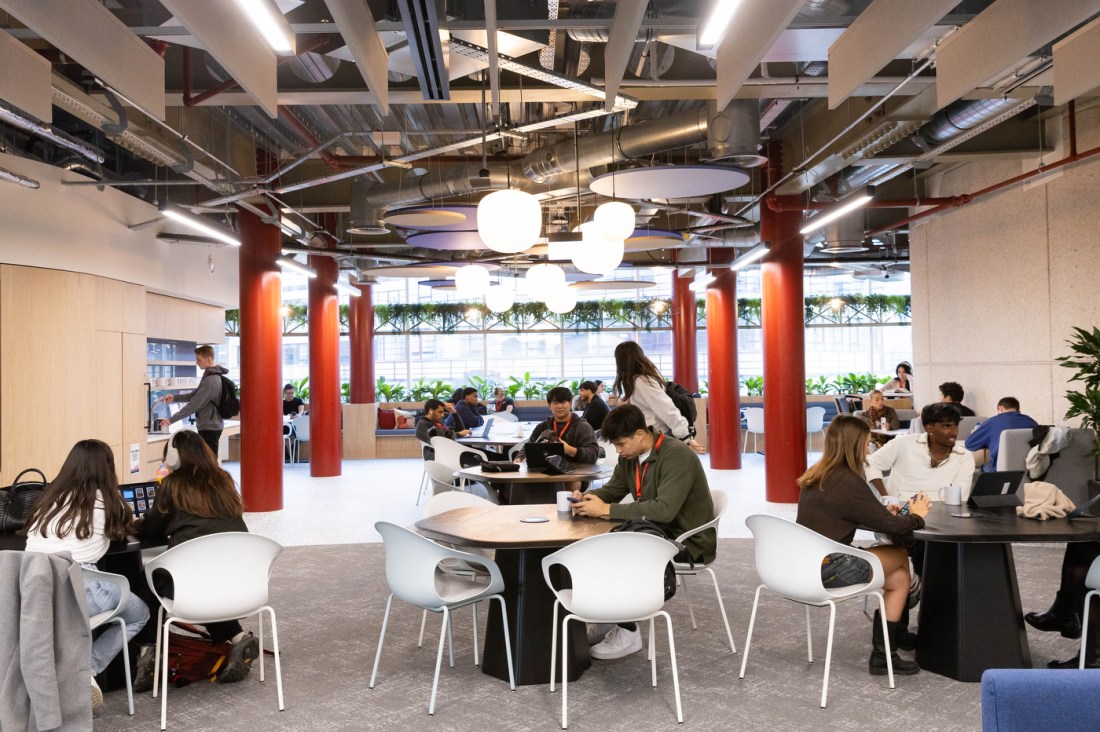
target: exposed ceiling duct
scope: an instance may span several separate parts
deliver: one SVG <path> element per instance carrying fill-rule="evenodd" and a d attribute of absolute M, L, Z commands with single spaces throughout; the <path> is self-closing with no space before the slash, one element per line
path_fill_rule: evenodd
<path fill-rule="evenodd" d="M 396 0 L 400 12 L 421 92 L 426 100 L 445 100 L 450 99 L 448 72 L 440 38 L 439 11 L 436 0 Z"/>
<path fill-rule="evenodd" d="M 913 135 L 912 140 L 922 151 L 927 151 L 947 141 L 952 138 L 978 126 L 1020 103 L 1018 99 L 980 99 L 976 100 L 960 100 L 939 111 Z"/>

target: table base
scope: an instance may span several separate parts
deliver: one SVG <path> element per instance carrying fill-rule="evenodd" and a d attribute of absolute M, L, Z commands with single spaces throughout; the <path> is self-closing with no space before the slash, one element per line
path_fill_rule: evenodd
<path fill-rule="evenodd" d="M 499 496 L 502 505 L 556 504 L 556 491 L 564 490 L 563 483 L 529 483 L 517 484 L 509 483 L 501 485 L 499 489 Z"/>
<path fill-rule="evenodd" d="M 496 560 L 505 581 L 504 597 L 507 604 L 516 685 L 548 684 L 550 676 L 552 626 L 554 597 L 543 576 L 542 559 L 557 549 L 535 549 L 497 550 Z M 482 666 L 483 672 L 503 680 L 508 680 L 505 649 L 502 636 L 499 603 L 490 603 Z M 591 664 L 584 622 L 571 622 L 569 630 L 570 654 L 568 673 L 569 681 L 576 681 Z M 560 669 L 560 655 L 556 662 Z"/>
<path fill-rule="evenodd" d="M 982 673 L 988 668 L 1030 668 L 1032 663 L 1024 622 L 1011 545 L 1007 543 L 956 543 L 928 541 L 926 550 L 916 659 L 922 669 L 962 681 L 980 681 Z"/>

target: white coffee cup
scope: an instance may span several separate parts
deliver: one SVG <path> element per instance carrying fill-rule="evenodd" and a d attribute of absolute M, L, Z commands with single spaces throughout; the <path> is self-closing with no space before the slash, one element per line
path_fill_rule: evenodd
<path fill-rule="evenodd" d="M 940 496 L 944 503 L 948 505 L 961 505 L 962 501 L 962 485 L 952 484 L 939 489 Z"/>
<path fill-rule="evenodd" d="M 523 424 L 517 424 L 515 435 L 517 437 L 523 437 L 524 435 L 524 429 L 522 425 Z"/>
<path fill-rule="evenodd" d="M 558 491 L 556 494 L 556 507 L 558 512 L 569 512 L 571 509 L 571 504 L 568 499 L 572 496 L 572 492 L 568 491 Z"/>

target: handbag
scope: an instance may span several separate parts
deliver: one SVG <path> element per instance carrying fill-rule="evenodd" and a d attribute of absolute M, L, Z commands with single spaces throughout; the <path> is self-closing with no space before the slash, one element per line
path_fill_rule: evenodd
<path fill-rule="evenodd" d="M 35 468 L 30 468 L 19 473 L 13 484 L 0 490 L 0 533 L 13 533 L 23 528 L 32 509 L 37 501 L 43 494 L 48 484 L 42 471 Z M 22 480 L 23 476 L 29 473 L 36 473 L 41 480 Z"/>
<path fill-rule="evenodd" d="M 614 532 L 625 531 L 633 531 L 658 536 L 673 544 L 677 549 L 678 554 L 686 554 L 684 545 L 670 538 L 665 531 L 659 524 L 644 518 L 638 519 L 627 519 L 610 530 Z M 677 582 L 674 564 L 671 560 L 665 567 L 663 580 L 664 590 L 664 600 L 669 600 L 676 594 Z M 694 562 L 689 560 L 690 565 L 694 568 Z"/>
<path fill-rule="evenodd" d="M 576 466 L 561 456 L 557 455 L 546 455 L 546 461 L 547 465 L 543 470 L 544 474 L 553 475 L 567 474 L 576 471 Z"/>
<path fill-rule="evenodd" d="M 488 473 L 518 472 L 520 468 L 519 464 L 507 461 L 484 461 L 480 463 L 482 471 Z"/>

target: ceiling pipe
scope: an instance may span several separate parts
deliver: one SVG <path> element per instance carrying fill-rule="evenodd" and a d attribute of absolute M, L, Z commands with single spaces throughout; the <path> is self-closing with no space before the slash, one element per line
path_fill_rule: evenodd
<path fill-rule="evenodd" d="M 934 205 L 958 204 L 963 197 L 957 196 L 941 197 L 882 200 L 875 199 L 863 205 L 862 208 L 909 208 Z M 776 212 L 783 212 L 821 210 L 833 208 L 838 204 L 834 201 L 815 201 L 796 203 L 785 203 L 775 198 L 769 198 L 766 203 L 769 209 Z"/>
<path fill-rule="evenodd" d="M 76 153 L 96 163 L 101 164 L 105 161 L 104 153 L 95 147 L 68 134 L 47 123 L 42 122 L 22 112 L 12 105 L 0 100 L 0 121 L 46 140 L 57 146 Z"/>
<path fill-rule="evenodd" d="M 189 107 L 199 105 L 220 94 L 238 87 L 239 83 L 231 78 L 213 87 L 193 96 L 191 63 L 192 49 L 187 46 L 183 46 L 183 66 L 182 71 L 183 91 L 182 95 L 184 106 Z M 277 57 L 277 65 L 281 65 L 292 61 L 305 54 L 327 45 L 331 40 L 329 35 L 318 35 L 299 46 L 295 56 Z"/>

